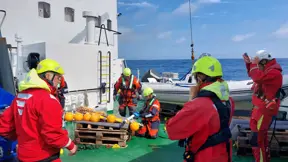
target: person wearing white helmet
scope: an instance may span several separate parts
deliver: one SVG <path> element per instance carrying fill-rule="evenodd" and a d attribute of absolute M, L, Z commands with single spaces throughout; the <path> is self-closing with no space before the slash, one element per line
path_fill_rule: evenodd
<path fill-rule="evenodd" d="M 252 87 L 253 93 L 252 98 L 252 102 L 253 106 L 250 121 L 250 126 L 252 133 L 250 141 L 252 148 L 254 157 L 257 162 L 270 162 L 270 152 L 268 144 L 268 138 L 267 133 L 274 118 L 278 113 L 280 105 L 280 95 L 282 84 L 283 77 L 282 74 L 282 68 L 272 56 L 270 53 L 264 50 L 256 51 L 256 55 L 252 61 L 246 53 L 243 55 L 244 61 L 246 64 L 247 71 L 249 76 L 254 82 Z"/>

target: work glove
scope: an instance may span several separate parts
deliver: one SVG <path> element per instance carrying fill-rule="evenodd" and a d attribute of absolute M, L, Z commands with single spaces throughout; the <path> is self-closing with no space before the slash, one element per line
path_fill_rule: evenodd
<path fill-rule="evenodd" d="M 185 147 L 187 141 L 185 140 L 187 139 L 182 139 L 178 141 L 178 146 L 181 147 Z"/>
<path fill-rule="evenodd" d="M 247 53 L 244 53 L 243 56 L 244 62 L 248 64 L 251 63 L 251 60 Z"/>
<path fill-rule="evenodd" d="M 139 116 L 140 118 L 140 114 L 138 112 L 134 112 L 133 115 L 138 118 Z"/>
<path fill-rule="evenodd" d="M 138 98 L 136 99 L 141 100 L 143 99 L 142 95 L 138 95 Z"/>

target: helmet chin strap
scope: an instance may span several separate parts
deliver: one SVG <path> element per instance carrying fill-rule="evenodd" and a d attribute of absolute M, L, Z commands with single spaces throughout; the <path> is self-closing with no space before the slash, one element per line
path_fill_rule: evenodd
<path fill-rule="evenodd" d="M 207 76 L 203 79 L 201 79 L 201 82 L 204 83 L 213 82 L 217 81 L 218 78 L 214 77 L 213 78 L 208 76 Z M 194 76 L 196 77 L 194 77 L 197 83 L 199 83 L 199 81 L 197 81 L 201 78 L 197 77 L 197 75 Z"/>
<path fill-rule="evenodd" d="M 54 86 L 53 81 L 56 75 L 55 76 L 54 72 L 51 80 L 47 79 L 45 75 L 47 73 L 43 73 L 45 74 L 41 74 L 43 75 L 41 76 L 44 80 L 48 82 L 49 85 Z"/>

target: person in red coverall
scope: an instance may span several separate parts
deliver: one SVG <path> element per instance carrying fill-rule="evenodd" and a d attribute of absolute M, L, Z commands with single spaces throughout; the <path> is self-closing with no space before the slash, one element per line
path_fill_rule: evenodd
<path fill-rule="evenodd" d="M 173 117 L 167 121 L 166 126 L 167 134 L 171 140 L 179 140 L 179 146 L 186 148 L 183 156 L 185 162 L 231 162 L 232 144 L 230 139 L 231 137 L 231 133 L 229 127 L 234 110 L 234 101 L 229 95 L 229 90 L 227 82 L 222 79 L 223 74 L 220 62 L 215 58 L 210 55 L 201 55 L 199 59 L 194 64 L 192 70 L 192 74 L 197 82 L 196 86 L 192 88 L 192 100 L 185 103 L 182 109 Z"/>
<path fill-rule="evenodd" d="M 142 117 L 142 123 L 143 125 L 136 133 L 137 136 L 143 137 L 145 136 L 149 138 L 156 139 L 158 136 L 158 134 L 160 122 L 159 114 L 160 110 L 160 102 L 156 99 L 156 95 L 152 93 L 154 93 L 152 88 L 146 87 L 143 92 L 143 96 L 145 97 L 146 101 L 145 105 L 142 110 L 138 113 L 134 113 L 135 116 L 139 116 Z"/>
<path fill-rule="evenodd" d="M 59 85 L 58 90 L 56 95 L 59 99 L 60 102 L 63 109 L 65 108 L 65 99 L 66 99 L 64 95 L 64 94 L 68 93 L 68 87 L 67 83 L 64 78 L 64 76 L 62 76 L 61 83 Z"/>
<path fill-rule="evenodd" d="M 114 99 L 115 101 L 116 98 L 117 92 L 118 94 L 120 89 L 120 94 L 118 102 L 119 102 L 119 112 L 121 116 L 125 117 L 126 115 L 126 107 L 128 107 L 130 116 L 134 113 L 136 108 L 138 99 L 140 99 L 142 91 L 141 90 L 142 86 L 138 79 L 133 75 L 132 76 L 131 71 L 129 68 L 125 68 L 122 74 L 114 86 L 113 100 Z M 138 96 L 137 94 L 138 91 Z"/>
<path fill-rule="evenodd" d="M 40 62 L 37 67 L 37 72 L 34 68 L 30 70 L 23 81 L 19 83 L 19 92 L 13 101 L 9 108 L 8 107 L 0 117 L 0 136 L 13 140 L 18 140 L 18 150 L 17 155 L 20 162 L 30 162 L 34 161 L 49 162 L 61 162 L 59 156 L 61 148 L 66 148 L 70 151 L 70 155 L 74 155 L 77 151 L 77 147 L 68 136 L 68 132 L 62 129 L 62 108 L 57 98 L 52 94 L 57 90 L 57 86 L 60 82 L 64 71 L 60 64 L 53 60 L 49 59 L 45 59 Z"/>
<path fill-rule="evenodd" d="M 252 133 L 250 142 L 252 146 L 253 154 L 256 162 L 270 162 L 270 151 L 268 142 L 268 138 L 267 134 L 269 129 L 272 122 L 273 117 L 276 117 L 278 113 L 280 105 L 280 99 L 279 99 L 283 79 L 282 74 L 282 70 L 281 66 L 277 63 L 276 59 L 272 57 L 270 53 L 269 53 L 264 50 L 257 51 L 257 55 L 252 62 L 247 54 L 244 54 L 243 57 L 246 64 L 248 75 L 252 79 L 254 83 L 252 87 L 253 92 L 252 99 L 253 106 L 252 113 L 250 120 L 250 126 Z"/>

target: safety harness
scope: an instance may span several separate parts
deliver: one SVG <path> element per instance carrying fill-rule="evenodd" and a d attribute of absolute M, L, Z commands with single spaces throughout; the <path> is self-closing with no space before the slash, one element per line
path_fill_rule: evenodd
<path fill-rule="evenodd" d="M 122 85 L 120 89 L 122 89 L 129 90 L 127 89 L 132 90 L 134 90 L 133 86 L 134 76 L 132 75 L 131 74 L 130 79 L 129 87 L 126 86 L 126 83 L 124 77 L 122 77 Z"/>
<path fill-rule="evenodd" d="M 192 152 L 191 150 L 192 140 L 193 136 L 189 137 L 186 143 L 186 149 L 183 155 L 184 160 L 186 160 L 186 162 L 194 162 L 195 155 L 199 152 L 209 147 L 212 147 L 222 143 L 226 143 L 226 148 L 228 156 L 228 162 L 230 162 L 231 157 L 230 152 L 230 144 L 229 140 L 232 136 L 231 132 L 229 128 L 230 114 L 231 105 L 229 101 L 225 101 L 224 103 L 218 98 L 216 94 L 210 91 L 205 90 L 201 90 L 203 91 L 200 91 L 196 98 L 203 97 L 209 97 L 212 101 L 216 108 L 219 115 L 220 123 L 220 131 L 208 137 L 206 141 L 196 152 Z"/>
<path fill-rule="evenodd" d="M 57 153 L 49 157 L 42 160 L 36 161 L 39 162 L 51 162 L 60 158 L 60 153 L 61 152 Z M 19 162 L 24 162 L 22 161 L 18 159 Z"/>
<path fill-rule="evenodd" d="M 150 108 L 154 103 L 156 100 L 156 96 L 152 96 L 154 97 L 150 100 L 149 105 L 148 102 L 146 103 L 144 109 L 143 109 L 139 112 L 143 113 L 148 113 L 150 109 Z M 142 111 L 143 112 L 141 112 L 141 111 Z"/>

